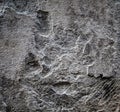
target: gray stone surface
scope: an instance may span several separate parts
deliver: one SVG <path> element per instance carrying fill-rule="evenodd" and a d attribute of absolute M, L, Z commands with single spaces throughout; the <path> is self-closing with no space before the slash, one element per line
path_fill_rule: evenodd
<path fill-rule="evenodd" d="M 120 112 L 120 80 L 119 82 L 120 74 L 120 26 L 120 0 L 0 0 L 0 112 Z"/>

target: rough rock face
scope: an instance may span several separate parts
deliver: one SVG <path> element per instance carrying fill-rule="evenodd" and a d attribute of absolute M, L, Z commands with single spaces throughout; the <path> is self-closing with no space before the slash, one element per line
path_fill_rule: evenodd
<path fill-rule="evenodd" d="M 120 112 L 120 59 L 120 1 L 118 0 L 0 0 L 0 112 Z"/>

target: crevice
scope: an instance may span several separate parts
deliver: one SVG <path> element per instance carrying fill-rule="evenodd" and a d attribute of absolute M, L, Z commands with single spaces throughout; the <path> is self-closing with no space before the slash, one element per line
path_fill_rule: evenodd
<path fill-rule="evenodd" d="M 72 84 L 70 82 L 66 81 L 60 81 L 55 83 L 52 85 L 56 87 L 59 86 L 70 86 Z"/>

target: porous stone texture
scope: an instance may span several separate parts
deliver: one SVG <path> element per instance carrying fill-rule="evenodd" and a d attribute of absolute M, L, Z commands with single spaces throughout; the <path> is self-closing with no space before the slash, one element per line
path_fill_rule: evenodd
<path fill-rule="evenodd" d="M 0 112 L 120 112 L 120 39 L 120 0 L 0 0 Z"/>

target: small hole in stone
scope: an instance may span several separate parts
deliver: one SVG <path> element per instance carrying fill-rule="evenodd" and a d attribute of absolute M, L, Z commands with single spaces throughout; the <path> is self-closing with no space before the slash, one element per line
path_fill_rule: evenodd
<path fill-rule="evenodd" d="M 103 78 L 103 74 L 99 74 L 99 77 L 102 78 Z"/>

